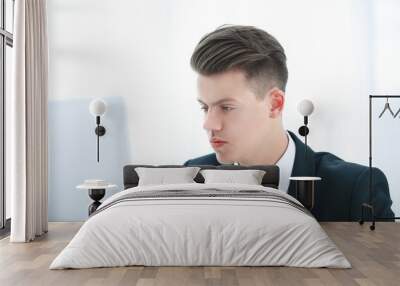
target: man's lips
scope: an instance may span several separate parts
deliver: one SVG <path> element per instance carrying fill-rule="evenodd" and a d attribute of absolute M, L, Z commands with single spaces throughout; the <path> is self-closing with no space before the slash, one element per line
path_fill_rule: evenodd
<path fill-rule="evenodd" d="M 217 139 L 213 139 L 211 140 L 210 141 L 211 145 L 215 148 L 221 147 L 222 146 L 228 142 L 223 140 Z"/>
<path fill-rule="evenodd" d="M 214 138 L 210 140 L 210 143 L 226 143 L 228 142 L 221 139 L 218 139 Z"/>

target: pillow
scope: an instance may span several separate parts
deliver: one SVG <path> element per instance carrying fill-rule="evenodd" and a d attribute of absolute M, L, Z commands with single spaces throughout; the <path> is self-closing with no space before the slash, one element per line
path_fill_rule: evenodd
<path fill-rule="evenodd" d="M 197 174 L 200 169 L 199 167 L 193 167 L 171 168 L 154 168 L 138 167 L 134 169 L 137 173 L 139 178 L 138 186 L 151 185 L 174 184 L 193 183 L 197 183 L 193 180 Z"/>
<path fill-rule="evenodd" d="M 246 169 L 248 170 L 204 170 L 200 171 L 201 175 L 204 177 L 205 183 L 233 183 L 244 184 L 257 185 L 261 185 L 263 177 L 267 173 L 262 170 Z"/>

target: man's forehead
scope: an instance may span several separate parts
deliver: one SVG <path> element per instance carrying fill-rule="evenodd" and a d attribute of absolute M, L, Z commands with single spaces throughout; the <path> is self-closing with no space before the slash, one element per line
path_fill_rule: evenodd
<path fill-rule="evenodd" d="M 202 104 L 206 104 L 210 106 L 217 105 L 223 103 L 243 103 L 243 101 L 247 101 L 249 95 L 254 95 L 253 91 L 243 72 L 239 70 L 231 70 L 226 72 L 210 75 L 205 75 L 199 74 L 197 79 L 198 83 L 198 90 L 199 92 L 197 100 Z"/>

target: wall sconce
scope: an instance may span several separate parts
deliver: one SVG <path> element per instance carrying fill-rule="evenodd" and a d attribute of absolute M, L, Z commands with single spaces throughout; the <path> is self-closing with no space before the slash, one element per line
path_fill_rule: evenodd
<path fill-rule="evenodd" d="M 106 109 L 106 104 L 103 100 L 99 99 L 96 99 L 92 100 L 89 106 L 89 110 L 92 115 L 96 117 L 96 122 L 97 126 L 95 129 L 95 133 L 97 136 L 97 162 L 99 162 L 99 137 L 104 135 L 106 133 L 106 129 L 102 126 L 100 124 L 100 116 L 101 116 L 105 113 Z"/>
<path fill-rule="evenodd" d="M 314 105 L 313 105 L 312 101 L 305 99 L 298 104 L 298 112 L 304 116 L 304 125 L 300 127 L 298 131 L 301 136 L 305 137 L 305 143 L 306 147 L 305 152 L 305 158 L 307 161 L 307 135 L 309 134 L 309 130 L 307 126 L 308 124 L 308 116 L 311 115 L 314 109 Z"/>
<path fill-rule="evenodd" d="M 294 181 L 295 187 L 295 198 L 298 200 L 309 210 L 313 209 L 314 205 L 315 189 L 315 185 L 317 181 L 321 180 L 321 177 L 314 177 L 313 174 L 304 174 L 303 172 L 302 176 L 290 177 L 290 181 Z M 304 118 L 304 125 L 300 127 L 298 131 L 301 136 L 305 137 L 305 162 L 307 165 L 307 135 L 309 134 L 308 123 L 308 116 L 312 114 L 314 107 L 312 101 L 305 99 L 299 103 L 297 108 L 299 112 Z"/>

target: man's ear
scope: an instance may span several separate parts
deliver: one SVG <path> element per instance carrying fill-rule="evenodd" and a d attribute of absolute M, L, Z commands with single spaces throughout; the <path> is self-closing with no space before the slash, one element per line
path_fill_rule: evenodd
<path fill-rule="evenodd" d="M 276 87 L 274 87 L 268 91 L 268 93 L 266 96 L 269 102 L 269 117 L 272 118 L 276 118 L 281 115 L 282 112 L 284 107 L 285 99 L 285 93 L 280 89 Z"/>

